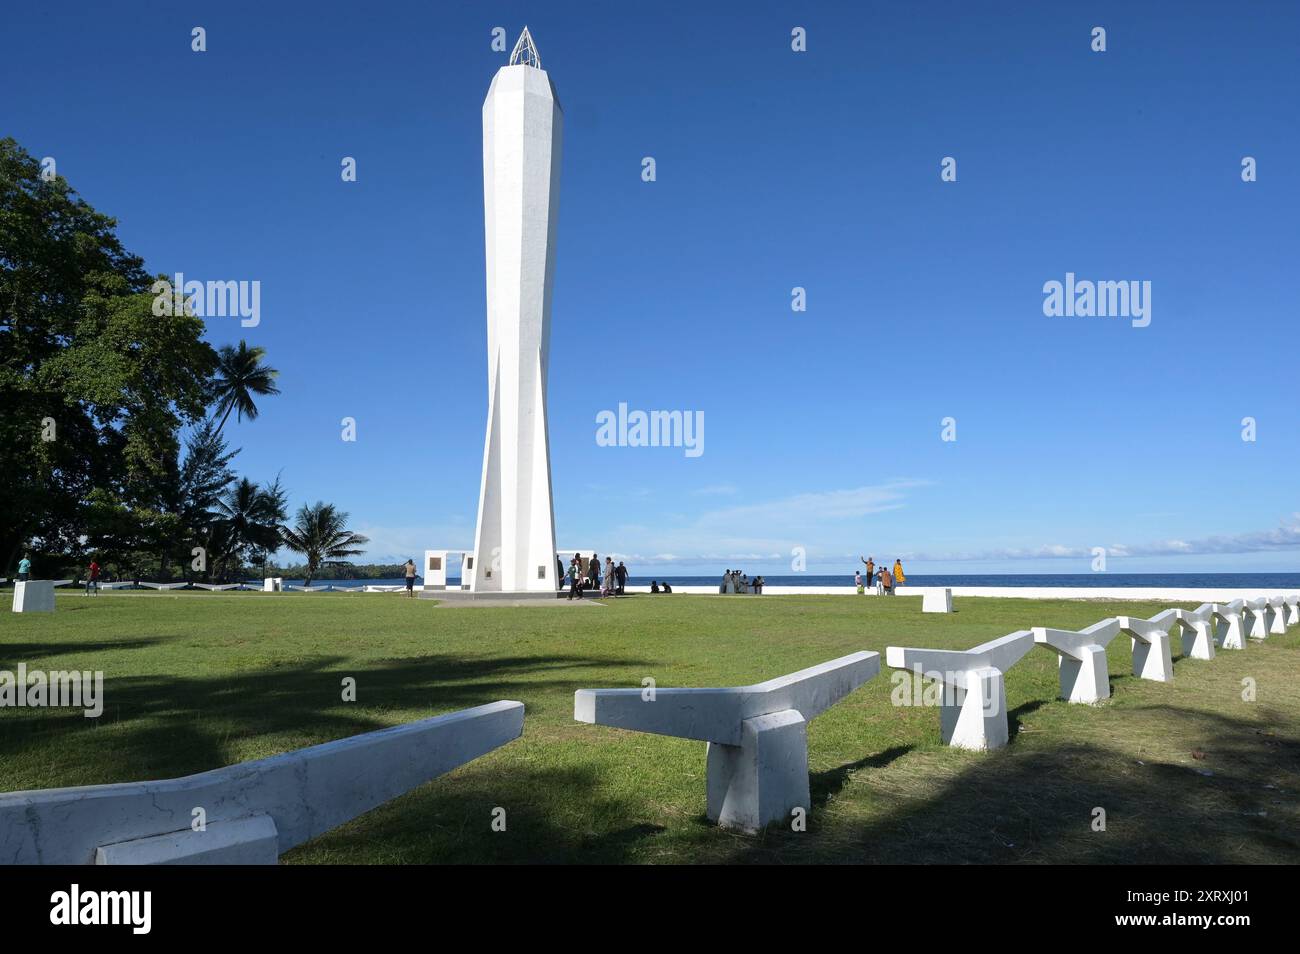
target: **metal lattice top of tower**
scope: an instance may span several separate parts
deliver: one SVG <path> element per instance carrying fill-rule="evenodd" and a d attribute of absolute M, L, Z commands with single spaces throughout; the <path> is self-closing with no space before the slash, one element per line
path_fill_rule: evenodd
<path fill-rule="evenodd" d="M 525 26 L 510 56 L 509 65 L 521 64 L 541 69 L 540 58 L 528 28 Z"/>

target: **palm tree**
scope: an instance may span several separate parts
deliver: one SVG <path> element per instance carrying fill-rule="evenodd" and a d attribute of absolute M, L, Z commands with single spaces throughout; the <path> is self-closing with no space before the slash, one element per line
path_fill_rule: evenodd
<path fill-rule="evenodd" d="M 248 560 L 259 550 L 273 551 L 280 546 L 280 524 L 285 516 L 283 492 L 277 476 L 275 483 L 264 489 L 246 478 L 241 478 L 218 502 L 221 523 L 225 530 L 231 554 L 240 556 L 241 563 Z"/>
<path fill-rule="evenodd" d="M 238 346 L 224 345 L 219 352 L 217 375 L 213 387 L 215 402 L 214 414 L 221 414 L 221 419 L 217 429 L 218 435 L 232 411 L 237 412 L 237 420 L 256 420 L 259 412 L 254 400 L 255 396 L 275 395 L 280 393 L 274 382 L 279 372 L 263 364 L 265 350 L 260 347 L 250 347 L 242 339 Z"/>
<path fill-rule="evenodd" d="M 303 554 L 307 560 L 307 572 L 305 584 L 309 586 L 315 574 L 323 564 L 345 562 L 342 558 L 364 553 L 360 547 L 368 543 L 368 538 L 346 529 L 348 514 L 336 510 L 333 505 L 318 501 L 314 506 L 302 506 L 296 516 L 296 527 L 283 526 L 280 530 L 284 547 L 296 553 Z"/>

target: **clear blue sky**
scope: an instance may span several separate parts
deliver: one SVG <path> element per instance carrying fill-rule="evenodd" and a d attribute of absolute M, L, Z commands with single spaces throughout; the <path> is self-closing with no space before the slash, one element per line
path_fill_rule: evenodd
<path fill-rule="evenodd" d="M 909 558 L 909 572 L 1087 572 L 1092 546 L 1114 547 L 1110 570 L 1295 570 L 1300 552 L 1300 403 L 1297 310 L 1300 6 L 1294 3 L 670 3 L 160 2 L 9 6 L 0 40 L 5 92 L 0 129 L 57 168 L 96 207 L 119 218 L 121 237 L 156 272 L 262 283 L 261 326 L 211 318 L 210 340 L 263 345 L 284 389 L 255 422 L 231 427 L 241 472 L 263 481 L 282 471 L 295 505 L 324 498 L 349 511 L 377 560 L 472 544 L 486 407 L 480 104 L 505 54 L 491 50 L 491 29 L 530 27 L 566 112 L 550 374 L 550 430 L 559 546 L 623 555 L 636 572 L 789 571 L 791 548 L 806 547 L 809 572 L 850 572 L 859 552 Z M 706 452 L 596 446 L 596 414 L 623 401 L 632 408 L 704 411 Z M 1152 282 L 1152 322 L 1043 316 L 1043 282 L 1078 277 Z M 341 157 L 357 157 L 358 182 L 340 181 Z M 1258 159 L 1258 182 L 1241 182 L 1242 156 Z M 190 51 L 191 27 L 206 28 L 208 52 Z M 957 158 L 957 182 L 940 182 L 942 157 Z M 807 28 L 808 52 L 791 52 L 792 27 Z M 807 288 L 807 312 L 791 312 L 791 287 Z M 1091 28 L 1107 28 L 1107 52 L 1091 52 Z M 939 440 L 943 417 L 957 418 L 957 441 Z M 340 440 L 342 417 L 357 419 L 356 443 Z M 1257 418 L 1258 441 L 1240 440 L 1244 416 Z M 642 157 L 656 158 L 658 181 L 641 181 Z"/>

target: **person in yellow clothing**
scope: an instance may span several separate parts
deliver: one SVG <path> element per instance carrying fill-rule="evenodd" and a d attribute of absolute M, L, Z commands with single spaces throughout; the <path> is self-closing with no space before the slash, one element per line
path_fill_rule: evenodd
<path fill-rule="evenodd" d="M 900 585 L 904 584 L 906 580 L 902 565 L 900 559 L 896 559 L 893 570 L 894 584 L 895 588 Z"/>

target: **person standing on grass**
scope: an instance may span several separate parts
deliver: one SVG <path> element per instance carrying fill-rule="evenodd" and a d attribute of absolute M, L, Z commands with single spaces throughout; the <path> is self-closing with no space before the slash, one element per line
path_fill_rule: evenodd
<path fill-rule="evenodd" d="M 905 583 L 906 579 L 900 559 L 896 559 L 893 571 L 893 583 L 895 587 Z"/>
<path fill-rule="evenodd" d="M 615 571 L 617 583 L 616 590 L 616 595 L 625 595 L 625 589 L 628 573 L 623 561 L 620 561 Z"/>
<path fill-rule="evenodd" d="M 601 596 L 613 596 L 616 588 L 616 573 L 612 558 L 607 557 L 604 564 L 603 586 L 601 592 Z"/>
<path fill-rule="evenodd" d="M 29 580 L 31 566 L 31 562 L 28 555 L 24 554 L 18 565 L 17 581 L 25 582 Z"/>
<path fill-rule="evenodd" d="M 864 586 L 862 577 L 860 572 L 855 570 L 854 579 L 857 595 L 864 595 Z"/>
<path fill-rule="evenodd" d="M 405 583 L 407 596 L 414 598 L 414 583 L 416 575 L 416 568 L 412 559 L 408 559 L 405 565 Z"/>
<path fill-rule="evenodd" d="M 880 582 L 880 589 L 884 595 L 892 595 L 893 580 L 888 568 L 883 568 L 879 571 L 878 578 Z"/>
<path fill-rule="evenodd" d="M 598 555 L 594 553 L 588 567 L 588 575 L 591 588 L 598 590 L 600 583 L 600 564 Z"/>
<path fill-rule="evenodd" d="M 571 600 L 576 596 L 579 600 L 583 598 L 583 576 L 584 576 L 582 559 L 579 553 L 575 555 L 570 565 L 570 588 L 568 599 Z"/>
<path fill-rule="evenodd" d="M 88 573 L 86 582 L 84 595 L 98 595 L 98 581 L 100 574 L 100 565 L 92 558 L 88 568 Z"/>

